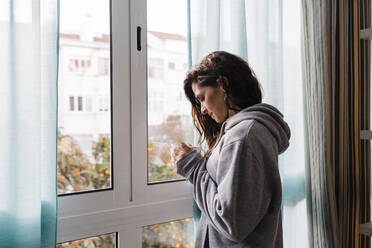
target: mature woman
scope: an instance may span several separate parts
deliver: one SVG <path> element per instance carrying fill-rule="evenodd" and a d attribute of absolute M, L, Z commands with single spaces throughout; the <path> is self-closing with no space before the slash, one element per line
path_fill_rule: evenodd
<path fill-rule="evenodd" d="M 290 130 L 281 113 L 274 107 L 268 104 L 261 103 L 262 97 L 260 86 L 254 74 L 246 62 L 237 56 L 222 51 L 218 51 L 210 54 L 188 72 L 184 84 L 184 91 L 192 106 L 192 114 L 195 126 L 206 141 L 208 148 L 204 155 L 191 147 L 183 143 L 173 151 L 177 168 L 177 173 L 188 179 L 194 186 L 194 198 L 201 211 L 201 218 L 198 226 L 195 244 L 195 248 L 208 247 L 216 248 L 223 247 L 241 247 L 258 248 L 283 247 L 281 213 L 282 189 L 278 166 L 278 155 L 284 152 L 289 146 Z"/>

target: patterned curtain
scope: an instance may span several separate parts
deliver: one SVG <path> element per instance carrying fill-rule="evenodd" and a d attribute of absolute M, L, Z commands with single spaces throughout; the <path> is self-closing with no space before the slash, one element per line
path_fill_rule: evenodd
<path fill-rule="evenodd" d="M 311 181 L 312 200 L 311 207 L 312 211 L 311 226 L 313 247 L 370 247 L 369 238 L 359 234 L 359 224 L 370 221 L 370 184 L 371 180 L 370 159 L 370 142 L 360 141 L 360 130 L 370 130 L 370 44 L 366 41 L 360 41 L 359 30 L 370 26 L 371 8 L 369 0 L 347 1 L 304 0 L 302 4 L 303 18 L 304 70 L 306 109 L 306 125 L 308 133 L 308 170 Z"/>

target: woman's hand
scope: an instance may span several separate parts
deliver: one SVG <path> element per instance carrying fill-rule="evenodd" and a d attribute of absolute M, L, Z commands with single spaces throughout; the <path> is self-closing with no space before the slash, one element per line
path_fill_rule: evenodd
<path fill-rule="evenodd" d="M 171 152 L 172 156 L 172 163 L 175 164 L 176 164 L 176 162 L 182 158 L 187 154 L 193 150 L 191 145 L 188 145 L 182 142 L 181 141 L 181 146 L 178 147 L 174 147 Z"/>

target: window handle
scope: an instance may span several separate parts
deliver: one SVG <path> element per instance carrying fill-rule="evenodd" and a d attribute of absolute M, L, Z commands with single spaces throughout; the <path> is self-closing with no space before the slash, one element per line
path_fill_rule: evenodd
<path fill-rule="evenodd" d="M 137 28 L 137 50 L 140 51 L 141 51 L 141 28 L 139 25 Z"/>

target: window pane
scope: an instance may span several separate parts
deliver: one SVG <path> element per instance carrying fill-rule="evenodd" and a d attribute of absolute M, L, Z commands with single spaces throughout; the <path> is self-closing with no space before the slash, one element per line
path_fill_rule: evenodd
<path fill-rule="evenodd" d="M 187 4 L 187 0 L 147 0 L 147 13 L 148 33 L 147 31 L 148 71 L 148 136 L 148 177 L 149 183 L 172 180 L 181 178 L 177 173 L 170 160 L 170 148 L 171 144 L 178 145 L 182 141 L 194 144 L 193 126 L 191 118 L 191 107 L 183 92 L 183 82 L 186 73 L 188 60 L 187 37 L 187 18 L 186 14 Z M 164 6 L 173 11 L 164 12 Z"/>
<path fill-rule="evenodd" d="M 56 248 L 107 248 L 115 248 L 116 246 L 116 234 L 114 233 L 112 234 L 107 234 L 95 237 L 88 238 L 79 240 L 62 243 L 56 245 Z"/>
<path fill-rule="evenodd" d="M 58 192 L 61 194 L 111 188 L 111 130 L 110 87 L 111 83 L 110 68 L 110 1 L 106 0 L 60 0 L 60 35 L 59 76 L 58 143 Z"/>
<path fill-rule="evenodd" d="M 193 219 L 186 218 L 182 220 L 176 221 L 172 221 L 167 223 L 159 224 L 143 227 L 142 234 L 142 248 L 159 247 L 167 248 L 174 247 L 186 248 L 194 246 L 194 239 L 193 235 L 194 231 Z"/>

